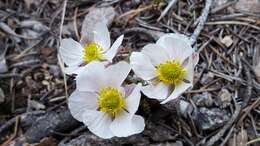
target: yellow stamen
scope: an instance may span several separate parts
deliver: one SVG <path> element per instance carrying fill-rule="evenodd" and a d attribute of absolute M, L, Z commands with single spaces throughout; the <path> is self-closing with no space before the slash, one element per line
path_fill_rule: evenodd
<path fill-rule="evenodd" d="M 165 84 L 169 84 L 176 85 L 180 83 L 184 78 L 186 74 L 186 71 L 178 61 L 173 60 L 169 60 L 162 63 L 157 66 L 156 72 L 159 79 L 161 81 Z"/>
<path fill-rule="evenodd" d="M 98 103 L 100 111 L 110 114 L 113 118 L 114 117 L 119 114 L 119 112 L 123 110 L 125 107 L 125 98 L 124 100 L 122 93 L 117 89 L 112 87 L 108 87 L 100 90 L 98 99 Z"/>
<path fill-rule="evenodd" d="M 102 60 L 103 56 L 102 55 L 102 49 L 103 51 L 102 47 L 95 43 L 90 43 L 86 45 L 85 45 L 84 49 L 83 58 L 84 62 L 87 63 L 88 63 L 95 60 Z"/>

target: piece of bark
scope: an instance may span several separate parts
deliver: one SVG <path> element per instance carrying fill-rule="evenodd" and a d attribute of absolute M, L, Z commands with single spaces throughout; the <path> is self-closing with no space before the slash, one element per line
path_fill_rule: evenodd
<path fill-rule="evenodd" d="M 222 126 L 230 119 L 230 115 L 229 114 L 226 110 L 217 108 L 213 108 L 199 107 L 197 113 L 193 115 L 196 122 L 199 127 L 204 130 L 213 130 Z"/>
<path fill-rule="evenodd" d="M 150 142 L 153 141 L 159 142 L 172 141 L 176 139 L 176 136 L 174 136 L 176 133 L 163 126 L 156 124 L 152 122 L 146 122 L 146 127 L 144 131 L 142 133 L 134 135 L 127 137 L 123 137 L 121 138 L 115 137 L 111 139 L 102 139 L 89 132 L 86 132 L 64 144 L 65 143 L 60 143 L 59 146 L 97 146 L 104 145 L 109 146 L 122 145 L 126 145 L 145 146 L 150 145 Z"/>
<path fill-rule="evenodd" d="M 60 109 L 56 111 L 52 111 L 48 112 L 44 115 L 38 118 L 37 119 L 37 120 L 33 122 L 31 127 L 25 132 L 25 137 L 27 142 L 31 143 L 38 142 L 43 138 L 52 134 L 53 131 L 58 132 L 63 132 L 69 130 L 70 130 L 75 127 L 79 124 L 71 115 L 68 109 Z"/>
<path fill-rule="evenodd" d="M 144 146 L 149 144 L 149 139 L 146 137 L 142 136 L 138 134 L 139 135 L 135 135 L 125 138 L 121 138 L 103 139 L 98 137 L 91 133 L 87 132 L 83 134 L 76 138 L 71 140 L 69 143 L 63 144 L 65 143 L 61 143 L 57 146 L 99 146 L 103 145 L 108 146 L 122 145 L 127 144 L 138 145 L 142 145 Z"/>

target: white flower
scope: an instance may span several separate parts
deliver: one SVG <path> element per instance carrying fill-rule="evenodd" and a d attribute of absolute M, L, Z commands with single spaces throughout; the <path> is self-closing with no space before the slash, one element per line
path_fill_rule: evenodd
<path fill-rule="evenodd" d="M 93 31 L 88 33 L 87 36 L 83 36 L 80 44 L 79 42 L 78 42 L 70 38 L 62 40 L 59 52 L 64 62 L 67 66 L 65 69 L 65 73 L 70 74 L 78 74 L 82 68 L 83 65 L 95 60 L 98 61 L 105 61 L 112 62 L 112 60 L 118 51 L 119 47 L 122 43 L 123 39 L 124 36 L 122 35 L 118 38 L 116 40 L 112 46 L 111 45 L 109 32 L 107 27 L 105 23 L 101 22 L 96 24 L 94 29 Z"/>
<path fill-rule="evenodd" d="M 143 131 L 145 125 L 144 120 L 141 116 L 135 115 L 139 105 L 141 95 L 139 86 L 135 86 L 133 90 L 130 90 L 121 86 L 131 69 L 129 64 L 125 62 L 120 62 L 114 65 L 112 65 L 106 68 L 104 66 L 101 62 L 93 61 L 83 68 L 76 78 L 77 88 L 71 95 L 68 102 L 69 108 L 73 117 L 78 120 L 83 122 L 88 128 L 91 132 L 102 138 L 110 138 L 115 136 L 120 137 L 124 137 L 139 133 Z"/>
<path fill-rule="evenodd" d="M 161 37 L 155 44 L 149 44 L 143 47 L 142 52 L 133 52 L 130 57 L 130 63 L 136 75 L 144 80 L 148 82 L 148 85 L 143 87 L 142 91 L 147 97 L 156 99 L 162 101 L 161 103 L 163 104 L 178 97 L 189 88 L 193 86 L 193 79 L 194 67 L 197 63 L 199 58 L 198 55 L 191 46 L 190 42 L 186 36 L 179 34 L 166 34 Z"/>

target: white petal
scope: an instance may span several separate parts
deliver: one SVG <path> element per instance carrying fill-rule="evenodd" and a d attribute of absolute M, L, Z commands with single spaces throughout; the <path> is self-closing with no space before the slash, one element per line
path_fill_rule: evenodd
<path fill-rule="evenodd" d="M 191 85 L 193 84 L 187 83 L 182 82 L 180 85 L 176 86 L 174 90 L 169 97 L 165 100 L 160 103 L 163 104 L 164 104 L 170 101 L 171 100 L 173 100 L 177 98 L 182 94 L 189 88 L 193 86 Z"/>
<path fill-rule="evenodd" d="M 163 84 L 165 83 L 160 82 L 156 85 L 148 85 L 141 88 L 143 89 L 141 89 L 144 94 L 148 97 L 153 99 L 162 100 L 167 98 L 169 94 L 170 88 L 170 86 Z"/>
<path fill-rule="evenodd" d="M 136 84 L 132 83 L 133 84 L 126 85 L 124 86 L 125 96 L 128 97 L 133 91 L 136 87 Z"/>
<path fill-rule="evenodd" d="M 101 46 L 104 50 L 102 51 L 105 51 L 109 49 L 110 47 L 110 36 L 107 26 L 104 22 L 99 22 L 101 23 L 97 23 L 95 27 L 94 34 L 94 42 Z"/>
<path fill-rule="evenodd" d="M 109 115 L 106 114 L 102 112 L 91 110 L 86 110 L 88 111 L 84 112 L 83 119 L 84 124 L 87 125 L 89 130 L 96 135 L 100 137 L 105 139 L 110 138 L 112 138 L 114 135 L 109 128 L 112 122 L 112 120 Z"/>
<path fill-rule="evenodd" d="M 126 92 L 124 87 L 117 87 L 118 91 L 122 94 L 122 97 L 126 97 Z"/>
<path fill-rule="evenodd" d="M 165 35 L 160 38 L 157 42 L 156 44 L 161 45 L 168 53 L 172 59 L 175 59 L 180 61 L 181 63 L 184 60 L 194 52 L 194 50 L 189 43 L 190 42 L 183 38 L 183 35 L 176 34 L 172 34 L 170 35 Z"/>
<path fill-rule="evenodd" d="M 188 60 L 188 64 L 184 67 L 187 72 L 187 74 L 185 78 L 187 80 L 193 85 L 194 70 L 194 64 L 195 60 L 194 60 L 193 56 L 190 56 Z"/>
<path fill-rule="evenodd" d="M 95 61 L 92 61 L 83 67 L 82 71 L 80 72 L 76 78 L 76 82 L 77 88 L 80 92 L 81 91 L 95 92 L 99 91 L 100 88 L 106 87 L 106 81 L 105 76 L 106 76 L 105 72 L 105 68 L 103 63 Z"/>
<path fill-rule="evenodd" d="M 71 113 L 73 117 L 79 121 L 83 121 L 83 115 L 86 110 L 96 110 L 98 108 L 97 103 L 97 96 L 94 94 L 90 92 L 81 92 L 77 90 L 75 90 L 71 95 L 68 100 L 68 106 Z"/>
<path fill-rule="evenodd" d="M 107 84 L 113 87 L 120 87 L 124 80 L 125 80 L 131 69 L 130 65 L 127 63 L 123 61 L 122 61 L 116 64 L 112 65 L 111 65 L 105 69 L 105 73 L 107 81 Z"/>
<path fill-rule="evenodd" d="M 192 54 L 193 62 L 193 67 L 194 67 L 198 64 L 199 60 L 199 53 L 195 52 Z"/>
<path fill-rule="evenodd" d="M 111 124 L 110 129 L 115 136 L 120 137 L 125 137 L 142 132 L 144 129 L 145 125 L 144 120 L 141 116 L 135 115 L 133 115 L 124 111 L 119 115 L 119 116 L 115 118 L 113 122 Z"/>
<path fill-rule="evenodd" d="M 143 54 L 139 52 L 133 52 L 130 57 L 130 64 L 132 68 L 136 75 L 144 80 L 150 80 L 156 77 L 156 72 L 155 72 L 156 70 L 154 66 L 152 64 L 148 57 Z"/>
<path fill-rule="evenodd" d="M 119 50 L 119 48 L 122 43 L 124 36 L 125 35 L 121 35 L 120 37 L 116 39 L 116 40 L 108 51 L 103 54 L 104 58 L 110 62 L 112 62 L 112 60 L 115 56 Z"/>
<path fill-rule="evenodd" d="M 140 101 L 141 95 L 140 91 L 140 87 L 137 85 L 132 92 L 126 99 L 126 108 L 129 113 L 134 114 L 138 109 Z"/>
<path fill-rule="evenodd" d="M 70 75 L 73 74 L 79 74 L 82 70 L 84 67 L 82 66 L 68 66 L 70 67 L 65 67 L 64 71 L 65 73 Z"/>
<path fill-rule="evenodd" d="M 173 38 L 180 39 L 191 46 L 192 45 L 190 40 L 188 36 L 187 38 L 187 36 L 183 34 L 173 33 L 169 33 L 167 34 L 166 34 L 162 36 L 161 37 L 161 38 L 166 37 L 172 37 Z"/>
<path fill-rule="evenodd" d="M 170 59 L 170 57 L 164 49 L 165 48 L 163 48 L 160 46 L 156 44 L 149 44 L 145 46 L 144 46 L 142 50 L 142 53 L 148 56 L 150 59 L 153 65 L 156 66 L 161 63 L 165 61 Z"/>
<path fill-rule="evenodd" d="M 70 66 L 74 66 L 79 65 L 83 62 L 83 49 L 81 45 L 77 42 L 70 38 L 68 39 L 62 39 L 60 49 L 59 47 L 59 52 L 62 58 L 62 59 L 66 65 Z"/>
<path fill-rule="evenodd" d="M 187 71 L 187 76 L 184 78 L 189 81 L 192 85 L 193 86 L 194 70 L 195 66 L 196 66 L 199 60 L 199 54 L 195 52 L 194 52 L 192 56 L 189 57 L 189 60 L 187 66 L 185 68 Z"/>

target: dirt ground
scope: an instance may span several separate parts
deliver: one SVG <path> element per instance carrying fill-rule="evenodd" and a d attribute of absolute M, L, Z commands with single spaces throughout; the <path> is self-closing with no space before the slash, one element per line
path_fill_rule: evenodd
<path fill-rule="evenodd" d="M 117 145 L 188 146 L 206 146 L 210 145 L 223 146 L 242 146 L 249 145 L 256 146 L 260 145 L 260 26 L 260 4 L 259 0 L 153 0 L 36 0 L 0 0 L 0 146 L 25 146 L 29 145 L 42 146 L 77 146 L 102 145 L 113 146 Z M 162 33 L 182 33 L 192 38 L 194 50 L 199 53 L 200 59 L 195 71 L 193 88 L 184 93 L 180 98 L 162 106 L 158 101 L 142 97 L 138 113 L 145 118 L 146 127 L 142 133 L 124 138 L 101 139 L 89 132 L 87 128 L 81 123 L 72 118 L 67 106 L 67 97 L 75 88 L 74 76 L 64 75 L 61 69 L 62 63 L 58 60 L 57 53 L 61 38 L 72 38 L 79 41 L 86 25 L 84 21 L 86 15 L 101 10 L 107 19 L 112 42 L 121 34 L 125 35 L 121 50 L 113 62 L 128 60 L 131 52 L 140 50 L 147 43 L 155 42 Z M 133 83 L 133 73 L 126 80 Z M 90 17 L 100 18 L 93 13 Z M 184 110 L 180 107 L 186 105 Z"/>

